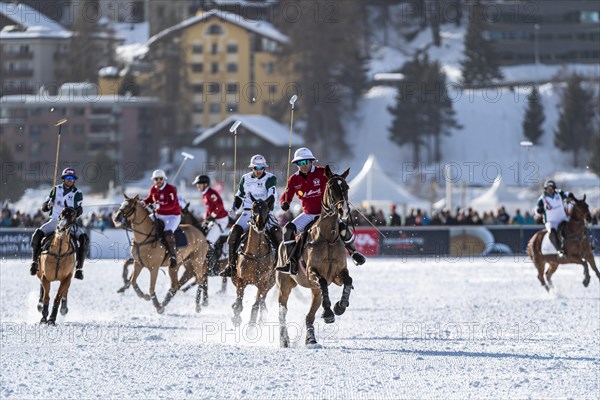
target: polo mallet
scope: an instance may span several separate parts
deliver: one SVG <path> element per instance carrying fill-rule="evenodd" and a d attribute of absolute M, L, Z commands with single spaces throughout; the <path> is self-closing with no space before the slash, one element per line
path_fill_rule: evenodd
<path fill-rule="evenodd" d="M 176 180 L 176 179 L 181 171 L 185 162 L 188 160 L 186 159 L 194 159 L 195 157 L 191 154 L 184 152 L 181 153 L 181 154 L 184 158 L 181 163 L 175 175 L 172 179 L 173 184 L 175 184 Z"/>
<path fill-rule="evenodd" d="M 66 118 L 62 118 L 53 125 L 59 127 L 58 133 L 57 144 L 56 152 L 55 167 L 54 171 L 53 188 L 55 188 L 57 179 L 58 164 L 59 158 L 59 154 L 60 142 L 62 126 L 64 124 L 68 121 Z"/>
<path fill-rule="evenodd" d="M 241 121 L 237 120 L 232 126 L 229 131 L 234 134 L 234 155 L 233 176 L 233 195 L 235 198 L 236 188 L 236 169 L 237 163 L 236 165 L 237 159 L 236 161 L 237 155 L 237 128 L 241 125 Z"/>
<path fill-rule="evenodd" d="M 292 131 L 293 127 L 294 111 L 295 102 L 297 101 L 297 95 L 293 95 L 290 99 L 289 102 L 291 105 L 291 112 L 290 129 L 289 142 L 287 166 L 286 185 L 286 192 L 287 190 L 287 179 L 289 178 L 290 174 L 291 151 L 292 145 Z"/>

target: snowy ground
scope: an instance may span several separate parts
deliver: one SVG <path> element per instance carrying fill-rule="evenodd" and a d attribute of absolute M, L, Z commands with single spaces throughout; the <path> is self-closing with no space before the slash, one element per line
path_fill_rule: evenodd
<path fill-rule="evenodd" d="M 310 296 L 305 290 L 296 290 L 290 300 L 290 336 L 298 338 L 292 349 L 278 349 L 276 289 L 266 298 L 270 309 L 267 323 L 254 334 L 245 327 L 235 332 L 230 322 L 233 287 L 224 295 L 217 295 L 218 278 L 210 278 L 210 305 L 196 315 L 192 292 L 177 294 L 163 315 L 157 315 L 150 303 L 137 298 L 132 291 L 117 296 L 116 289 L 121 286 L 121 265 L 111 261 L 100 261 L 86 266 L 84 281 L 73 281 L 69 299 L 70 313 L 56 327 L 40 326 L 36 306 L 38 283 L 29 276 L 26 262 L 2 260 L 0 271 L 1 349 L 0 397 L 5 398 L 452 398 L 559 398 L 596 399 L 600 393 L 600 282 L 594 277 L 588 289 L 581 285 L 583 275 L 580 266 L 561 266 L 555 276 L 556 292 L 549 294 L 539 286 L 531 263 L 506 257 L 495 262 L 478 258 L 460 261 L 453 260 L 387 259 L 369 260 L 366 267 L 351 267 L 355 287 L 346 314 L 327 327 L 318 319 L 318 338 L 325 348 L 311 351 L 303 347 L 303 333 L 298 334 Z M 247 291 L 243 316 L 247 322 L 253 289 Z M 168 278 L 160 273 L 158 297 L 164 296 Z M 335 287 L 332 298 L 338 299 L 342 291 Z M 146 290 L 147 274 L 143 272 L 142 287 Z"/>

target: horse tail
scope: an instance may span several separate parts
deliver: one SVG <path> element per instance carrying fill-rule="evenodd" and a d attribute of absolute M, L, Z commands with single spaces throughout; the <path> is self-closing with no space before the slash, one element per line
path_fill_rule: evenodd
<path fill-rule="evenodd" d="M 543 235 L 545 231 L 537 231 L 532 237 L 529 241 L 527 247 L 527 253 L 529 257 L 533 262 L 537 269 L 538 263 L 542 263 L 543 266 L 543 257 L 541 253 L 541 239 L 543 239 Z"/>

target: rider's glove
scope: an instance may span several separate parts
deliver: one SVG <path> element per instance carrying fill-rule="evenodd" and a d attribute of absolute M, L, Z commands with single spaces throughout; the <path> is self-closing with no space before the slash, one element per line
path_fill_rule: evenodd
<path fill-rule="evenodd" d="M 289 210 L 290 206 L 289 202 L 284 202 L 281 204 L 281 208 L 284 212 L 285 211 Z"/>

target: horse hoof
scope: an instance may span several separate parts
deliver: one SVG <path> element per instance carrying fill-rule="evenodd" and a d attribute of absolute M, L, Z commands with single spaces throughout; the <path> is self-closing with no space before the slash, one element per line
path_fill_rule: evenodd
<path fill-rule="evenodd" d="M 118 293 L 124 293 L 126 289 L 125 285 L 124 287 L 120 288 L 117 292 Z"/>
<path fill-rule="evenodd" d="M 338 301 L 334 306 L 333 310 L 335 314 L 335 315 L 339 316 L 343 314 L 346 310 L 346 306 L 342 306 Z"/>
<path fill-rule="evenodd" d="M 322 314 L 322 318 L 324 319 L 325 323 L 329 324 L 334 322 L 335 320 L 335 316 L 331 309 L 325 309 Z"/>
<path fill-rule="evenodd" d="M 239 327 L 241 325 L 242 319 L 240 316 L 234 316 L 232 319 L 232 323 L 233 323 L 235 327 Z"/>
<path fill-rule="evenodd" d="M 51 319 L 47 321 L 47 325 L 51 326 L 55 326 L 55 320 Z"/>
<path fill-rule="evenodd" d="M 200 313 L 201 311 L 201 305 L 197 304 L 196 307 L 196 313 Z"/>
<path fill-rule="evenodd" d="M 42 303 L 38 303 L 37 308 L 38 312 L 40 312 L 41 313 L 43 309 L 43 305 Z"/>
<path fill-rule="evenodd" d="M 66 307 L 62 308 L 60 310 L 61 315 L 63 315 L 63 316 L 67 314 L 68 312 L 68 308 Z"/>
<path fill-rule="evenodd" d="M 164 312 L 164 307 L 160 306 L 162 307 L 159 307 L 156 309 L 158 314 L 163 314 Z"/>
<path fill-rule="evenodd" d="M 45 324 L 47 323 L 47 319 L 46 317 L 42 317 L 40 321 L 40 324 Z"/>
<path fill-rule="evenodd" d="M 148 294 L 146 294 L 142 296 L 145 301 L 149 301 L 151 300 L 151 296 Z"/>
<path fill-rule="evenodd" d="M 323 347 L 323 346 L 315 341 L 314 343 L 308 343 L 306 344 L 306 348 L 311 349 L 322 349 Z"/>
<path fill-rule="evenodd" d="M 590 278 L 585 278 L 583 281 L 583 283 L 584 287 L 588 287 L 590 282 Z"/>
<path fill-rule="evenodd" d="M 281 338 L 280 341 L 280 347 L 283 348 L 288 348 L 290 347 L 290 343 L 289 338 Z"/>
<path fill-rule="evenodd" d="M 205 307 L 208 306 L 209 302 L 208 304 L 208 300 L 205 300 L 201 303 L 203 304 L 201 305 Z"/>

